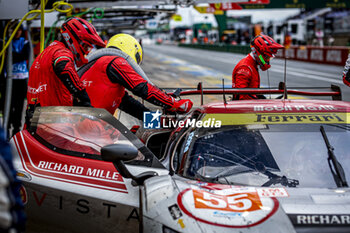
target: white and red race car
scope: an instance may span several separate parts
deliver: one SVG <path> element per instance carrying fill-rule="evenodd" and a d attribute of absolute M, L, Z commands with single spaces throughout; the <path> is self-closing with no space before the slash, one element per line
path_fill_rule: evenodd
<path fill-rule="evenodd" d="M 350 232 L 350 190 L 347 183 L 350 176 L 350 140 L 349 125 L 350 103 L 345 101 L 269 99 L 216 103 L 200 106 L 182 118 L 173 119 L 159 118 L 164 128 L 148 129 L 139 129 L 135 135 L 105 110 L 74 107 L 59 107 L 37 108 L 30 127 L 16 134 L 11 141 L 15 155 L 15 166 L 24 185 L 22 191 L 28 215 L 28 231 L 41 232 L 189 232 Z M 199 90 L 199 93 L 216 92 L 220 90 Z M 277 90 L 265 90 L 263 93 L 281 93 Z M 261 90 L 248 90 L 248 92 L 262 94 Z M 339 91 L 322 94 L 339 95 Z M 226 94 L 234 92 L 225 89 Z M 297 90 L 288 92 L 298 94 Z M 300 94 L 310 94 L 304 91 Z"/>

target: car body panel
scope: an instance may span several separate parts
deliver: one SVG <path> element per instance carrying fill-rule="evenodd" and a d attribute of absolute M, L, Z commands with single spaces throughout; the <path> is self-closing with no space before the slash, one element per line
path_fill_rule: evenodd
<path fill-rule="evenodd" d="M 164 160 L 161 164 L 155 157 L 141 142 L 106 111 L 86 108 L 61 108 L 42 108 L 40 113 L 36 112 L 35 123 L 30 129 L 21 131 L 11 141 L 14 153 L 14 164 L 24 185 L 22 192 L 25 200 L 30 224 L 44 232 L 121 232 L 185 232 L 230 232 L 234 231 L 250 233 L 261 232 L 346 232 L 350 226 L 350 188 L 307 188 L 265 187 L 221 184 L 185 177 L 180 173 L 174 174 L 170 166 L 172 162 L 171 157 L 188 138 L 189 130 L 179 127 L 171 130 L 151 131 L 144 130 L 141 135 L 144 142 L 148 143 L 153 136 L 160 135 L 165 132 L 169 138 L 164 155 L 158 156 Z M 322 118 L 322 114 L 332 118 L 323 118 L 347 125 L 350 103 L 338 101 L 261 100 L 257 101 L 239 101 L 206 105 L 194 110 L 187 116 L 188 120 L 192 115 L 197 119 L 204 119 L 214 117 L 223 121 L 223 126 L 256 122 L 260 115 L 274 120 L 286 114 L 296 115 L 305 120 L 304 116 L 311 116 L 315 119 Z M 100 124 L 102 120 L 109 124 L 108 130 L 118 131 L 117 140 L 111 143 L 127 143 L 136 147 L 140 154 L 140 158 L 127 163 L 126 168 L 135 175 L 148 171 L 155 171 L 158 175 L 145 180 L 143 184 L 138 186 L 129 178 L 121 177 L 113 163 L 102 161 L 100 154 L 90 154 L 81 152 L 81 146 L 102 147 L 109 138 L 105 141 L 95 136 L 90 138 L 88 142 L 83 138 L 69 136 L 68 143 L 72 142 L 73 154 L 67 153 L 56 146 L 44 144 L 42 140 L 49 141 L 49 136 L 37 138 L 39 125 L 51 124 L 52 119 L 66 121 L 70 111 L 74 120 L 71 126 L 75 127 L 86 120 L 93 124 Z M 60 134 L 54 133 L 52 143 L 68 131 L 61 131 Z M 54 132 L 45 127 L 46 132 Z M 57 130 L 62 124 L 57 124 Z"/>

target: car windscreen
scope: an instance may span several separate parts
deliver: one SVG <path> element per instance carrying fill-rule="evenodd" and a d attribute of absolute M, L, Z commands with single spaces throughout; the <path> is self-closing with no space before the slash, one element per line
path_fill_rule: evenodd
<path fill-rule="evenodd" d="M 254 124 L 250 125 L 227 125 L 217 129 L 207 129 L 201 128 L 196 131 L 191 143 L 191 146 L 187 153 L 184 170 L 184 176 L 211 182 L 264 186 L 312 187 L 323 187 L 332 188 L 337 187 L 328 162 L 328 152 L 325 141 L 320 130 L 321 125 L 324 129 L 338 161 L 344 170 L 346 179 L 350 179 L 350 138 L 349 125 L 344 124 Z"/>
<path fill-rule="evenodd" d="M 88 158 L 92 159 L 101 160 L 100 151 L 102 147 L 111 144 L 128 144 L 139 150 L 139 156 L 131 163 L 133 164 L 158 167 L 162 167 L 158 161 L 154 156 L 135 135 L 131 132 L 107 111 L 103 109 L 76 107 L 47 107 L 43 108 L 38 108 L 35 113 L 30 127 L 28 130 L 39 142 L 50 149 L 62 154 Z"/>

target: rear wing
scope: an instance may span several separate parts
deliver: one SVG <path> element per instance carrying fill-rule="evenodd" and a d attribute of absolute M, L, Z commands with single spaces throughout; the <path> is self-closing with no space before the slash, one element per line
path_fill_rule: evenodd
<path fill-rule="evenodd" d="M 223 95 L 225 101 L 226 97 L 224 96 L 227 94 L 252 94 L 256 95 L 269 94 L 278 94 L 283 95 L 284 98 L 287 99 L 289 94 L 295 95 L 310 96 L 331 96 L 333 100 L 342 100 L 342 96 L 340 86 L 332 85 L 329 87 L 289 87 L 286 90 L 283 82 L 280 82 L 279 87 L 265 88 L 211 88 L 204 88 L 201 82 L 197 84 L 197 88 L 187 88 L 185 87 L 174 91 L 174 88 L 161 88 L 170 94 L 176 97 L 184 96 L 197 95 L 201 95 L 201 105 L 203 105 L 203 95 Z"/>

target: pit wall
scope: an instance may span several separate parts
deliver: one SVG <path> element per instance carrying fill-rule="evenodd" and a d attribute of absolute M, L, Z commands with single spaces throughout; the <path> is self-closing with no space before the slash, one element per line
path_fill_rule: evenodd
<path fill-rule="evenodd" d="M 306 46 L 292 46 L 288 49 L 284 50 L 280 50 L 276 56 L 283 59 L 286 55 L 289 60 L 294 60 L 333 65 L 344 66 L 347 59 L 350 51 L 350 47 L 341 47 L 336 46 L 328 47 Z M 185 47 L 201 49 L 219 51 L 224 52 L 228 52 L 244 54 L 248 54 L 250 51 L 250 46 L 231 45 L 221 44 L 184 44 L 180 43 L 179 46 L 181 47 Z"/>

